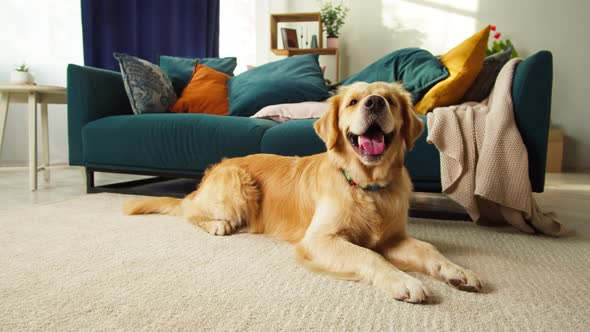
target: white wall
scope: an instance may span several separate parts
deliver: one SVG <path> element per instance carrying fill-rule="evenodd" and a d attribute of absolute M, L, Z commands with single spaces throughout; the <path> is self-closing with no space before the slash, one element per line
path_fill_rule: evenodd
<path fill-rule="evenodd" d="M 83 56 L 80 0 L 1 0 L 0 5 L 0 38 L 2 45 L 0 53 L 0 82 L 7 83 L 14 65 L 24 61 L 29 64 L 37 84 L 66 86 L 66 67 L 68 63 L 83 64 Z M 0 165 L 26 165 L 28 158 L 27 113 L 25 104 L 11 104 L 8 113 L 2 153 L 0 157 Z M 52 163 L 67 163 L 68 158 L 67 129 L 67 114 L 65 105 L 48 105 L 49 118 L 50 154 Z"/>
<path fill-rule="evenodd" d="M 225 57 L 232 56 L 237 57 L 238 64 L 234 73 L 238 74 L 246 70 L 246 65 L 253 65 L 255 66 L 264 64 L 275 59 L 269 50 L 270 48 L 270 13 L 283 13 L 288 12 L 287 0 L 259 0 L 255 1 L 247 0 L 221 0 L 220 15 L 220 57 Z"/>
<path fill-rule="evenodd" d="M 239 63 L 233 73 L 236 75 L 246 70 L 246 64 L 256 64 L 256 48 L 251 46 L 256 44 L 257 15 L 256 8 L 256 3 L 248 0 L 220 0 L 220 28 L 219 53 L 220 57 L 237 57 Z"/>
<path fill-rule="evenodd" d="M 502 33 L 513 41 L 521 56 L 527 56 L 544 49 L 552 51 L 554 58 L 554 69 L 552 119 L 553 123 L 564 128 L 566 135 L 566 142 L 564 154 L 564 167 L 572 169 L 590 169 L 590 137 L 586 128 L 590 122 L 590 112 L 585 100 L 589 90 L 587 80 L 590 75 L 590 67 L 584 56 L 590 53 L 590 39 L 586 36 L 590 28 L 590 22 L 587 17 L 590 12 L 590 1 L 582 0 L 555 1 L 549 0 L 349 0 L 345 1 L 351 9 L 341 35 L 341 76 L 345 77 L 357 72 L 373 61 L 394 50 L 405 47 L 422 47 L 436 54 L 441 54 L 486 25 L 495 24 Z M 288 0 L 288 11 L 293 12 L 319 11 L 319 5 L 317 0 Z"/>

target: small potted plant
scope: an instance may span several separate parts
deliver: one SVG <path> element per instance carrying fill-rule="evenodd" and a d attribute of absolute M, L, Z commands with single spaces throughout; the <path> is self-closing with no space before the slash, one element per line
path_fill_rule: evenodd
<path fill-rule="evenodd" d="M 320 12 L 323 27 L 326 32 L 327 36 L 327 48 L 338 48 L 338 38 L 340 33 L 340 29 L 344 23 L 344 19 L 346 18 L 349 8 L 341 3 L 335 5 L 330 2 L 322 2 Z"/>
<path fill-rule="evenodd" d="M 24 63 L 20 65 L 16 66 L 14 70 L 11 73 L 10 78 L 10 82 L 13 84 L 29 84 L 33 83 L 33 78 L 29 71 L 29 67 Z"/>

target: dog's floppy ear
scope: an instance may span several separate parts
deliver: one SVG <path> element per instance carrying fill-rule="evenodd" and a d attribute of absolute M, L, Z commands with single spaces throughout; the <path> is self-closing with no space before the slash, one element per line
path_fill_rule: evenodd
<path fill-rule="evenodd" d="M 324 141 L 328 150 L 332 149 L 336 143 L 339 135 L 338 123 L 339 119 L 339 112 L 340 102 L 341 98 L 340 95 L 335 95 L 328 100 L 329 106 L 328 111 L 321 116 L 319 120 L 314 123 L 314 128 L 319 137 Z"/>
<path fill-rule="evenodd" d="M 401 136 L 405 142 L 408 151 L 413 149 L 415 141 L 419 138 L 423 131 L 424 127 L 423 121 L 416 116 L 413 109 L 411 94 L 400 86 L 398 84 L 395 89 L 394 89 L 399 102 L 403 119 L 403 124 L 400 132 Z"/>

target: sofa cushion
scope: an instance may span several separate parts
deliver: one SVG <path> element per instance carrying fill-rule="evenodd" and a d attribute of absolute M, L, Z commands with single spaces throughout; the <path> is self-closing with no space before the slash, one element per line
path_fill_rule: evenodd
<path fill-rule="evenodd" d="M 169 77 L 178 96 L 180 96 L 182 91 L 187 85 L 191 79 L 195 66 L 196 62 L 226 74 L 230 76 L 234 75 L 234 70 L 237 65 L 237 58 L 233 57 L 217 58 L 187 58 L 161 55 L 159 59 L 161 68 Z"/>
<path fill-rule="evenodd" d="M 417 48 L 404 48 L 388 54 L 369 65 L 360 72 L 342 81 L 337 85 L 348 85 L 358 81 L 370 83 L 378 81 L 393 82 L 401 82 L 408 91 L 412 94 L 414 103 L 418 102 L 430 88 L 440 81 L 448 77 L 449 73 L 440 60 L 429 52 L 425 50 Z"/>
<path fill-rule="evenodd" d="M 177 98 L 171 82 L 167 75 L 156 65 L 142 59 L 122 53 L 114 53 L 113 56 L 118 60 L 124 84 L 132 109 L 135 114 L 153 113 L 162 113 L 167 111 L 173 105 Z"/>
<path fill-rule="evenodd" d="M 261 149 L 261 153 L 269 153 L 287 156 L 305 156 L 325 152 L 326 148 L 324 143 L 317 135 L 313 127 L 313 125 L 317 119 L 305 119 L 303 120 L 293 120 L 275 126 L 266 131 L 262 138 Z"/>
<path fill-rule="evenodd" d="M 153 171 L 162 170 L 168 172 L 202 172 L 209 166 L 220 161 L 225 157 L 239 157 L 260 152 L 260 145 L 264 132 L 277 124 L 272 120 L 219 116 L 204 114 L 149 114 L 138 116 L 121 115 L 108 117 L 93 121 L 82 128 L 82 138 L 84 154 L 84 163 L 96 166 L 101 164 L 113 166 L 149 169 Z"/>
<path fill-rule="evenodd" d="M 177 113 L 199 113 L 221 115 L 227 115 L 229 108 L 226 81 L 231 76 L 198 63 L 195 68 L 191 81 L 183 91 L 179 98 L 169 111 Z"/>
<path fill-rule="evenodd" d="M 317 53 L 290 57 L 262 65 L 231 78 L 227 81 L 230 107 L 229 115 L 242 116 L 251 116 L 264 107 L 269 105 L 310 101 L 321 101 L 330 97 L 318 61 Z"/>
<path fill-rule="evenodd" d="M 427 188 L 417 186 L 417 183 L 424 182 L 424 183 L 431 182 L 440 183 L 440 161 L 439 152 L 433 144 L 428 144 L 426 140 L 428 130 L 427 125 L 426 116 L 421 115 L 417 116 L 424 122 L 424 130 L 421 136 L 416 140 L 414 148 L 410 151 L 406 153 L 405 160 L 405 164 L 416 187 L 416 191 L 434 191 Z"/>

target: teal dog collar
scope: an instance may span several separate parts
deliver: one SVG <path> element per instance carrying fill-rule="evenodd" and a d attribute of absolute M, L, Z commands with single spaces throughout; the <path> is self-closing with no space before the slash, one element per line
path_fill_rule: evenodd
<path fill-rule="evenodd" d="M 342 170 L 345 177 L 349 184 L 354 187 L 358 187 L 364 190 L 373 191 L 382 189 L 386 188 L 377 184 L 373 184 L 363 185 L 358 183 L 353 180 L 352 179 L 347 171 L 343 170 Z"/>

